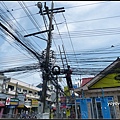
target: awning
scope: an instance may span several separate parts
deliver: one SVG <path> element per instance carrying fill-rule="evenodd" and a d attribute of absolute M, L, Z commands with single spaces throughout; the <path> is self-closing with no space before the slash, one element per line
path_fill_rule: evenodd
<path fill-rule="evenodd" d="M 25 105 L 25 107 L 30 108 L 32 108 L 32 106 Z"/>

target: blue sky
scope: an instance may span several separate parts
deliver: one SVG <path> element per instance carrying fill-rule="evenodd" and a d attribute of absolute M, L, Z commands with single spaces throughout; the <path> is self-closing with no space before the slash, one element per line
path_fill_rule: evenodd
<path fill-rule="evenodd" d="M 82 62 L 88 60 L 99 60 L 97 61 L 105 60 L 109 60 L 113 61 L 120 56 L 119 52 L 120 42 L 120 27 L 119 23 L 120 19 L 120 2 L 118 1 L 54 1 L 54 8 L 64 7 L 65 11 L 64 13 L 60 13 L 54 14 L 53 22 L 54 26 L 54 30 L 52 32 L 52 45 L 51 49 L 55 51 L 57 55 L 59 52 L 58 46 L 62 47 L 63 43 L 66 53 L 72 54 L 72 56 L 68 56 L 68 61 L 75 61 L 70 63 L 71 67 L 82 68 L 94 68 L 92 67 L 104 68 L 111 63 L 109 62 L 96 62 L 98 63 Z M 42 16 L 38 14 L 39 10 L 36 5 L 38 1 L 25 1 L 21 2 L 13 1 L 1 1 L 0 4 L 1 10 L 0 15 L 3 15 L 3 11 L 5 12 L 4 15 L 5 19 L 11 24 L 13 28 L 20 32 L 23 36 L 27 34 L 33 33 L 41 30 L 45 30 L 45 27 Z M 16 45 L 12 39 L 1 32 L 0 32 L 4 37 L 0 36 L 0 62 L 1 60 L 0 70 L 13 67 L 19 66 L 26 65 L 30 63 L 35 63 L 38 61 L 32 57 L 25 51 Z M 33 73 L 29 73 L 21 76 L 9 74 L 9 76 L 31 84 L 35 85 L 42 81 L 41 77 L 41 73 L 33 71 Z M 46 42 L 33 36 L 32 37 L 24 38 L 31 42 L 36 46 L 36 52 L 40 52 L 46 48 Z M 81 79 L 83 77 L 90 77 L 87 74 L 83 76 L 77 75 L 72 77 L 74 83 L 78 82 L 77 79 Z M 28 17 L 24 9 L 25 6 L 27 6 L 27 12 L 31 12 L 32 16 L 31 18 Z M 37 35 L 38 36 L 46 39 L 47 33 L 43 34 Z M 46 1 L 47 7 L 51 8 L 51 1 Z M 34 22 L 37 21 L 37 26 L 31 22 L 32 17 L 34 17 Z M 57 64 L 61 65 L 61 62 L 57 62 Z M 64 82 L 60 84 L 66 84 L 64 79 Z M 26 32 L 22 30 L 25 28 Z M 42 1 L 43 5 L 45 1 Z M 74 55 L 78 53 L 80 55 Z M 115 47 L 110 47 L 113 45 Z M 48 20 L 46 15 L 47 22 Z M 3 23 L 2 18 L 1 21 Z"/>

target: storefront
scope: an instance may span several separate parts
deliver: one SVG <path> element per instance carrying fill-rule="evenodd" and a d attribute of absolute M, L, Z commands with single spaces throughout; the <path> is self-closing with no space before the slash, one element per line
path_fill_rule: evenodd
<path fill-rule="evenodd" d="M 6 109 L 5 107 L 6 114 L 8 114 L 7 118 L 16 118 L 16 114 L 18 113 L 17 108 L 17 107 L 19 104 L 19 100 L 20 99 L 16 98 L 7 97 L 6 100 Z"/>

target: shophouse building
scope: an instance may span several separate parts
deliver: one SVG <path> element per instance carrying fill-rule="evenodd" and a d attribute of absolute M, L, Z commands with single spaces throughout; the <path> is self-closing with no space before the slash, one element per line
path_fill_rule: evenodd
<path fill-rule="evenodd" d="M 3 118 L 8 117 L 6 118 L 17 117 L 15 116 L 19 114 L 17 113 L 20 113 L 24 111 L 39 113 L 39 110 L 43 109 L 38 107 L 41 107 L 40 96 L 40 94 L 39 94 L 42 90 L 42 89 L 32 85 L 26 83 L 12 78 L 8 78 L 2 74 L 1 76 L 0 74 L 0 117 Z M 50 99 L 48 98 L 46 98 L 46 101 L 50 101 Z M 47 94 L 50 95 L 50 92 L 47 91 Z"/>

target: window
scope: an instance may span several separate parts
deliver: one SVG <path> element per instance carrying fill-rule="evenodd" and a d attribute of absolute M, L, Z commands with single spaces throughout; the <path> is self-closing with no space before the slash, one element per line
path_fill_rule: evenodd
<path fill-rule="evenodd" d="M 14 86 L 10 85 L 8 85 L 8 90 L 13 91 L 14 90 Z"/>
<path fill-rule="evenodd" d="M 98 102 L 96 103 L 97 105 L 98 117 L 98 118 L 102 119 L 103 118 L 102 111 L 101 106 L 102 108 L 101 103 L 102 102 Z"/>
<path fill-rule="evenodd" d="M 32 91 L 29 91 L 29 93 L 32 93 Z"/>
<path fill-rule="evenodd" d="M 17 88 L 17 92 L 21 92 L 21 88 Z"/>
<path fill-rule="evenodd" d="M 93 114 L 94 118 L 97 118 L 97 107 L 96 109 L 97 105 L 96 107 L 95 97 L 93 97 L 92 100 L 93 110 Z"/>
<path fill-rule="evenodd" d="M 26 94 L 27 92 L 27 90 L 23 89 L 23 94 Z"/>
<path fill-rule="evenodd" d="M 38 95 L 37 91 L 36 93 L 35 91 L 34 95 Z"/>

